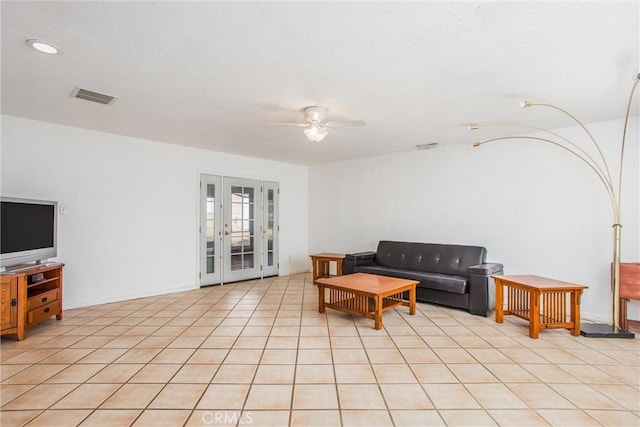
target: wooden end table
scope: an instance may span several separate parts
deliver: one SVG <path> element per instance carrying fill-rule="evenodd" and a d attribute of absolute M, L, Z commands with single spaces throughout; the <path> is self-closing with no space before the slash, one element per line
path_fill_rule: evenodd
<path fill-rule="evenodd" d="M 627 304 L 628 300 L 640 300 L 640 263 L 620 263 L 620 275 L 619 296 L 620 310 L 619 321 L 620 329 L 627 331 L 628 330 L 629 322 L 627 318 Z"/>
<path fill-rule="evenodd" d="M 313 283 L 315 283 L 319 277 L 330 277 L 330 262 L 336 262 L 336 275 L 341 277 L 343 262 L 345 256 L 344 254 L 336 253 L 319 253 L 310 255 L 313 268 Z"/>
<path fill-rule="evenodd" d="M 529 337 L 538 339 L 539 329 L 562 328 L 569 329 L 574 336 L 580 336 L 580 301 L 583 290 L 588 288 L 587 286 L 565 282 L 534 275 L 508 275 L 504 276 L 494 275 L 496 290 L 496 306 L 495 319 L 497 323 L 503 323 L 503 315 L 512 315 L 529 321 Z M 507 296 L 507 308 L 504 310 L 504 288 L 506 288 Z M 567 315 L 567 294 L 570 298 L 569 312 Z"/>
<path fill-rule="evenodd" d="M 317 282 L 319 299 L 319 312 L 323 313 L 326 307 L 347 313 L 366 317 L 375 321 L 375 329 L 382 329 L 382 313 L 401 305 L 408 306 L 410 315 L 414 315 L 416 308 L 416 286 L 418 281 L 382 276 L 364 273 L 355 273 L 343 276 L 327 278 L 319 278 Z M 402 300 L 404 291 L 409 291 L 409 301 Z M 325 296 L 325 289 L 329 291 Z"/>

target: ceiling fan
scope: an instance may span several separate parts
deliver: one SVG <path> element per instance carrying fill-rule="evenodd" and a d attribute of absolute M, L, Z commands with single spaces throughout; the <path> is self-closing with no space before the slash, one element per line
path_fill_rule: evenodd
<path fill-rule="evenodd" d="M 266 123 L 270 125 L 281 125 L 305 127 L 304 133 L 311 142 L 321 142 L 328 133 L 327 128 L 342 127 L 359 127 L 366 126 L 366 122 L 361 120 L 347 121 L 325 121 L 327 109 L 325 107 L 317 106 L 309 106 L 304 109 L 304 115 L 306 123 L 295 123 L 291 122 L 279 123 Z"/>

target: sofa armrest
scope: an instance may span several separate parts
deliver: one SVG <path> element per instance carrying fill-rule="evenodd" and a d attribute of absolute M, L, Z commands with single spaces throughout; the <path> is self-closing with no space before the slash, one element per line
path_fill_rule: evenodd
<path fill-rule="evenodd" d="M 345 255 L 345 259 L 355 260 L 357 261 L 372 260 L 376 257 L 376 252 L 372 251 L 367 251 L 363 252 L 359 252 L 357 253 L 347 254 Z"/>
<path fill-rule="evenodd" d="M 497 273 L 503 271 L 503 265 L 499 263 L 485 263 L 468 267 L 468 274 L 488 275 L 492 275 Z"/>
<path fill-rule="evenodd" d="M 343 268 L 342 270 L 343 274 L 352 274 L 357 266 L 372 266 L 377 252 L 369 251 L 365 252 L 361 252 L 349 254 L 346 254 L 343 263 Z"/>
<path fill-rule="evenodd" d="M 486 317 L 490 311 L 495 309 L 495 285 L 489 276 L 496 274 L 503 274 L 503 265 L 499 263 L 486 263 L 469 267 L 469 310 L 472 314 L 485 316 Z"/>

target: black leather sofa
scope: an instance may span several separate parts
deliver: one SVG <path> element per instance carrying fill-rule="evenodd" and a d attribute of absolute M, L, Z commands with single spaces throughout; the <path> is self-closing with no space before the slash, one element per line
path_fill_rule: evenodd
<path fill-rule="evenodd" d="M 359 272 L 417 280 L 421 283 L 416 288 L 416 300 L 464 309 L 475 315 L 487 316 L 489 312 L 495 308 L 495 286 L 489 275 L 503 274 L 503 265 L 498 263 L 485 263 L 487 251 L 484 247 L 441 244 L 402 242 L 393 241 L 380 241 L 376 252 L 363 252 L 346 254 L 343 266 L 343 274 Z"/>

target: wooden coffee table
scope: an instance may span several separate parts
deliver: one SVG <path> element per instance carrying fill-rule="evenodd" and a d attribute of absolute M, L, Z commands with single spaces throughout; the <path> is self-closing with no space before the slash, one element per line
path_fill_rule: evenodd
<path fill-rule="evenodd" d="M 580 301 L 583 290 L 588 288 L 587 286 L 565 282 L 534 275 L 508 275 L 502 276 L 494 275 L 496 290 L 496 306 L 495 319 L 497 323 L 502 323 L 504 314 L 512 315 L 529 321 L 529 337 L 538 338 L 539 330 L 547 328 L 565 328 L 570 330 L 572 335 L 580 336 Z M 507 296 L 507 310 L 504 309 L 504 288 L 506 288 Z M 567 313 L 567 294 L 570 298 L 569 313 Z"/>
<path fill-rule="evenodd" d="M 323 313 L 326 307 L 344 312 L 365 317 L 375 321 L 375 329 L 382 329 L 382 313 L 398 306 L 408 306 L 410 315 L 415 315 L 416 293 L 416 286 L 418 281 L 361 273 L 353 273 L 348 275 L 328 278 L 319 278 L 316 282 L 318 287 L 319 303 L 319 312 Z M 405 291 L 409 292 L 409 301 L 404 301 L 402 296 Z M 328 290 L 327 295 L 324 289 Z"/>

